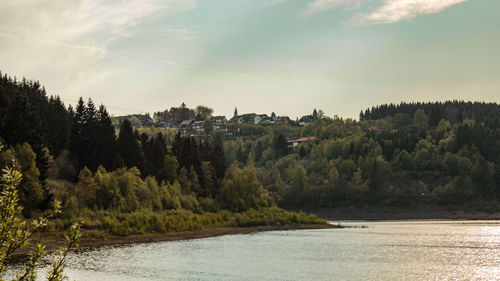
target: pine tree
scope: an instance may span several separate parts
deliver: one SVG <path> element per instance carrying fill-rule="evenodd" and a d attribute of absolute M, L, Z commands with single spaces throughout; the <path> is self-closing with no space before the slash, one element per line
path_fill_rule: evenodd
<path fill-rule="evenodd" d="M 84 118 L 85 104 L 82 97 L 80 97 L 77 104 L 74 112 L 72 125 L 70 135 L 70 142 L 69 146 L 70 152 L 75 164 L 75 168 L 79 171 L 83 167 L 82 163 L 84 158 L 85 149 L 84 126 Z"/>
<path fill-rule="evenodd" d="M 210 149 L 211 153 L 210 157 L 206 160 L 209 160 L 215 171 L 215 174 L 217 183 L 220 183 L 224 176 L 226 171 L 226 160 L 225 158 L 223 145 L 221 140 L 219 136 L 217 134 L 213 139 L 211 145 L 212 149 Z"/>
<path fill-rule="evenodd" d="M 97 165 L 102 165 L 108 170 L 112 168 L 113 161 L 116 155 L 116 139 L 115 130 L 112 124 L 111 119 L 104 105 L 100 105 L 97 115 L 96 143 L 96 147 L 95 149 L 96 153 Z"/>
<path fill-rule="evenodd" d="M 141 162 L 141 153 L 138 141 L 136 135 L 133 130 L 130 122 L 128 119 L 124 119 L 122 122 L 117 142 L 117 148 L 120 158 L 122 158 L 125 165 L 130 168 L 135 166 L 136 168 Z"/>
<path fill-rule="evenodd" d="M 61 151 L 68 148 L 70 130 L 71 128 L 71 117 L 69 112 L 64 105 L 58 96 L 51 96 L 49 100 L 48 106 L 48 110 L 46 118 L 47 120 L 47 146 L 49 150 L 54 157 L 57 157 Z"/>
<path fill-rule="evenodd" d="M 313 120 L 316 120 L 318 117 L 318 113 L 316 109 L 314 109 L 312 114 Z"/>
<path fill-rule="evenodd" d="M 209 161 L 203 161 L 201 164 L 201 178 L 202 192 L 198 195 L 202 197 L 213 197 L 217 194 L 215 174 L 215 171 Z"/>
<path fill-rule="evenodd" d="M 281 134 L 274 138 L 272 148 L 274 152 L 274 155 L 275 159 L 278 159 L 284 156 L 288 153 L 288 144 L 286 138 L 284 137 L 285 136 Z"/>
<path fill-rule="evenodd" d="M 84 153 L 81 157 L 81 165 L 86 166 L 92 171 L 95 171 L 98 165 L 99 165 L 97 157 L 97 136 L 96 136 L 98 125 L 98 118 L 96 109 L 93 101 L 89 98 L 83 114 L 83 124 L 82 131 L 84 143 L 83 149 Z"/>

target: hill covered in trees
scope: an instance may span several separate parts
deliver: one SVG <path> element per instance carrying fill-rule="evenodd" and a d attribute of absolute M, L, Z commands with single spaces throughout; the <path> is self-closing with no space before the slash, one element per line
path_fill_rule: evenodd
<path fill-rule="evenodd" d="M 235 117 L 225 125 L 224 134 L 214 130 L 204 130 L 195 137 L 180 129 L 148 128 L 135 129 L 125 117 L 116 132 L 105 106 L 96 107 L 90 98 L 87 102 L 80 99 L 76 105 L 66 107 L 57 96 L 48 96 L 39 82 L 17 81 L 5 75 L 0 76 L 0 139 L 7 147 L 0 155 L 0 166 L 16 166 L 24 175 L 20 193 L 26 217 L 44 211 L 54 197 L 63 201 L 65 217 L 57 222 L 62 225 L 77 217 L 87 217 L 87 227 L 111 229 L 117 233 L 190 229 L 208 225 L 243 225 L 263 223 L 314 222 L 317 218 L 285 212 L 272 205 L 295 209 L 360 205 L 415 206 L 421 203 L 450 205 L 460 208 L 478 207 L 490 211 L 498 211 L 497 203 L 500 196 L 500 112 L 498 104 L 465 102 L 423 103 L 378 106 L 361 112 L 359 120 L 328 117 L 315 111 L 306 122 L 281 122 L 241 123 Z M 165 116 L 188 113 L 197 120 L 208 119 L 210 108 L 169 110 Z"/>
<path fill-rule="evenodd" d="M 437 126 L 439 122 L 444 119 L 453 125 L 462 123 L 466 120 L 474 120 L 479 123 L 486 122 L 491 122 L 500 119 L 500 105 L 495 103 L 475 102 L 456 101 L 438 102 L 418 103 L 401 103 L 398 105 L 392 104 L 388 104 L 376 106 L 361 112 L 359 117 L 361 121 L 383 119 L 387 117 L 391 117 L 397 122 L 403 122 L 410 119 L 418 109 L 422 110 L 428 117 L 428 122 L 430 126 Z"/>
<path fill-rule="evenodd" d="M 498 211 L 497 203 L 500 196 L 500 106 L 493 103 L 477 103 L 453 101 L 442 103 L 383 105 L 368 109 L 357 120 L 323 117 L 302 128 L 296 128 L 287 138 L 299 139 L 288 143 L 288 150 L 283 149 L 286 142 L 280 141 L 281 136 L 271 133 L 256 140 L 239 139 L 224 143 L 226 159 L 243 163 L 255 162 L 260 180 L 280 205 L 293 208 L 304 207 L 330 207 L 352 205 L 382 205 L 411 207 L 421 204 L 448 204 L 461 208 L 479 208 L 483 210 Z M 299 141 L 301 137 L 309 137 L 307 141 Z"/>
<path fill-rule="evenodd" d="M 48 210 L 55 197 L 63 202 L 63 215 L 50 225 L 54 229 L 61 229 L 72 221 L 82 219 L 86 221 L 85 228 L 107 230 L 117 234 L 179 230 L 196 230 L 206 226 L 238 226 L 316 223 L 326 223 L 314 216 L 288 212 L 273 206 L 257 177 L 254 166 L 240 167 L 226 164 L 222 142 L 217 135 L 201 139 L 177 134 L 149 131 L 143 134 L 133 129 L 130 121 L 126 119 L 121 122 L 119 132 L 115 131 L 108 113 L 103 105 L 96 107 L 90 98 L 86 103 L 80 98 L 75 107 L 65 106 L 57 96 L 48 97 L 43 87 L 37 82 L 23 80 L 17 81 L 5 75 L 0 76 L 0 143 L 8 146 L 0 154 L 0 166 L 13 168 L 21 171 L 23 175 L 19 193 L 25 217 L 31 217 Z"/>

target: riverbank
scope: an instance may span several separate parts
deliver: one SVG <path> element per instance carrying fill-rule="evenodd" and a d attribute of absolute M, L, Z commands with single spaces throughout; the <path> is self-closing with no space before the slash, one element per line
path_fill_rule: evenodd
<path fill-rule="evenodd" d="M 273 225 L 242 227 L 232 227 L 228 226 L 210 227 L 206 227 L 199 230 L 189 231 L 174 231 L 162 233 L 147 233 L 123 235 L 115 235 L 103 230 L 82 230 L 82 235 L 80 239 L 80 245 L 79 249 L 84 249 L 108 246 L 117 246 L 144 243 L 185 240 L 240 234 L 248 234 L 269 231 L 280 231 L 310 229 L 326 229 L 343 228 L 338 224 L 332 224 L 326 223 L 324 224 L 299 224 Z M 33 244 L 40 243 L 47 246 L 46 250 L 51 251 L 65 245 L 64 233 L 60 232 L 43 232 L 35 235 L 31 241 Z M 16 254 L 20 258 L 26 255 L 28 249 L 26 248 Z"/>
<path fill-rule="evenodd" d="M 304 211 L 315 214 L 320 217 L 328 219 L 329 221 L 346 220 L 424 220 L 422 219 L 431 220 L 500 220 L 500 212 L 487 212 L 470 209 L 460 209 L 456 207 L 432 205 L 423 205 L 410 208 L 406 208 L 382 206 L 347 206 L 332 208 L 314 209 L 309 209 Z"/>

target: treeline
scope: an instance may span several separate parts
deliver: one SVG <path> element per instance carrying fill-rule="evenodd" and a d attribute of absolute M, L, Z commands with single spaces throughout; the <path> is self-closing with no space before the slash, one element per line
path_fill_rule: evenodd
<path fill-rule="evenodd" d="M 377 106 L 362 112 L 359 121 L 317 114 L 313 122 L 305 126 L 238 124 L 228 124 L 228 131 L 235 133 L 230 137 L 211 136 L 204 138 L 193 138 L 154 128 L 134 130 L 128 120 L 123 120 L 117 135 L 104 106 L 96 107 L 91 100 L 84 102 L 81 98 L 75 107 L 65 107 L 58 97 L 48 97 L 39 83 L 12 79 L 3 75 L 0 87 L 0 137 L 9 147 L 0 154 L 0 165 L 17 166 L 24 174 L 20 193 L 26 215 L 44 210 L 54 197 L 62 199 L 68 216 L 105 214 L 115 217 L 120 224 L 131 217 L 123 214 L 186 211 L 192 214 L 217 213 L 223 210 L 238 212 L 276 205 L 295 209 L 360 204 L 373 204 L 413 206 L 420 203 L 478 206 L 483 209 L 498 210 L 497 203 L 500 198 L 500 109 L 497 104 L 463 102 L 417 103 Z M 193 112 L 182 106 L 163 113 L 182 119 L 186 115 L 210 115 L 211 111 L 202 107 Z"/>
<path fill-rule="evenodd" d="M 159 117 L 160 119 L 167 120 L 173 120 L 179 123 L 185 120 L 190 120 L 203 121 L 209 119 L 212 115 L 213 109 L 206 106 L 200 105 L 193 109 L 187 107 L 184 102 L 178 107 L 172 107 L 168 110 L 169 109 L 159 112 L 155 112 L 153 116 Z"/>
<path fill-rule="evenodd" d="M 118 135 L 111 123 L 111 119 L 104 106 L 96 107 L 90 98 L 86 103 L 81 97 L 75 107 L 66 107 L 56 95 L 48 97 L 43 87 L 37 82 L 13 79 L 5 75 L 0 75 L 0 144 L 8 144 L 0 154 L 0 167 L 11 167 L 21 171 L 23 176 L 19 192 L 20 199 L 25 217 L 31 217 L 45 211 L 55 198 L 63 202 L 63 215 L 52 224 L 52 228 L 61 229 L 77 219 L 87 221 L 85 228 L 105 229 L 117 234 L 139 233 L 147 231 L 195 230 L 205 226 L 238 226 L 301 223 L 326 223 L 316 217 L 287 212 L 274 206 L 258 179 L 255 168 L 251 165 L 243 167 L 227 164 L 221 139 L 216 135 L 204 139 L 184 136 L 152 128 L 140 131 L 134 130 L 127 119 L 122 121 Z M 211 109 L 199 106 L 196 112 L 200 119 L 211 114 Z M 187 108 L 172 109 L 172 114 L 192 114 Z"/>
<path fill-rule="evenodd" d="M 196 181 L 180 175 L 182 184 L 176 180 L 172 183 L 163 181 L 159 183 L 152 175 L 142 179 L 139 171 L 136 167 L 129 169 L 123 168 L 110 172 L 100 166 L 95 174 L 86 168 L 80 171 L 77 183 L 62 181 L 52 181 L 50 184 L 55 196 L 64 202 L 63 215 L 52 223 L 52 229 L 62 229 L 68 226 L 73 219 L 84 220 L 86 229 L 108 230 L 115 234 L 123 235 L 133 233 L 178 231 L 185 230 L 198 230 L 206 226 L 236 226 L 269 225 L 297 223 L 324 223 L 324 221 L 312 216 L 287 212 L 268 203 L 262 186 L 256 178 L 255 170 L 250 166 L 243 169 L 233 166 L 229 168 L 226 174 L 216 197 L 199 197 L 193 192 L 189 192 L 189 185 Z"/>
<path fill-rule="evenodd" d="M 495 103 L 475 102 L 467 102 L 454 100 L 454 101 L 420 103 L 422 102 L 411 103 L 387 104 L 376 106 L 361 112 L 359 117 L 361 121 L 382 119 L 388 117 L 396 118 L 400 122 L 408 121 L 414 115 L 417 110 L 423 110 L 428 117 L 429 125 L 433 126 L 437 126 L 440 120 L 445 119 L 453 125 L 459 124 L 466 120 L 474 120 L 479 123 L 484 122 L 490 122 L 500 118 L 500 105 Z"/>
<path fill-rule="evenodd" d="M 114 170 L 124 167 L 137 167 L 143 177 L 154 176 L 158 182 L 169 182 L 180 181 L 187 190 L 194 192 L 196 196 L 215 197 L 226 170 L 226 165 L 221 141 L 216 137 L 202 141 L 176 135 L 169 147 L 162 132 L 153 136 L 133 130 L 129 121 L 124 119 L 117 137 L 109 115 L 103 105 L 96 107 L 90 98 L 86 104 L 81 97 L 75 108 L 64 106 L 59 97 L 48 97 L 43 87 L 37 82 L 23 80 L 19 82 L 3 74 L 0 85 L 0 137 L 10 148 L 2 153 L 2 165 L 13 165 L 12 158 L 24 172 L 21 197 L 25 204 L 25 214 L 29 215 L 32 210 L 37 209 L 43 210 L 52 199 L 46 179 L 76 182 L 79 171 L 86 168 L 95 173 L 100 165 L 106 170 Z"/>
<path fill-rule="evenodd" d="M 255 140 L 242 138 L 224 143 L 227 162 L 254 163 L 260 181 L 279 205 L 292 208 L 309 207 L 331 207 L 340 205 L 367 204 L 413 206 L 420 203 L 435 204 L 450 204 L 464 208 L 464 204 L 491 211 L 498 210 L 497 203 L 500 198 L 500 120 L 496 117 L 500 111 L 496 104 L 484 104 L 487 112 L 492 108 L 498 109 L 488 117 L 479 112 L 469 116 L 466 109 L 471 103 L 444 103 L 459 115 L 468 117 L 459 122 L 442 118 L 434 126 L 423 109 L 416 109 L 412 115 L 400 112 L 393 116 L 384 115 L 382 119 L 355 121 L 357 120 L 324 117 L 302 128 L 298 135 L 289 135 L 288 139 L 315 136 L 314 140 L 302 142 L 295 146 L 289 143 L 287 151 L 284 143 L 278 140 L 284 136 L 269 134 Z M 469 119 L 479 115 L 479 120 Z M 380 106 L 376 108 L 388 108 L 391 106 Z M 401 113 L 407 117 L 401 118 Z"/>

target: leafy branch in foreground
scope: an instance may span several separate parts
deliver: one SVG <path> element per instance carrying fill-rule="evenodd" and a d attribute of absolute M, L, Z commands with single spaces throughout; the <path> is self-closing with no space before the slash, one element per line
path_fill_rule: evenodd
<path fill-rule="evenodd" d="M 69 229 L 69 234 L 65 235 L 68 245 L 67 247 L 62 247 L 54 254 L 57 258 L 52 264 L 51 269 L 47 275 L 47 280 L 52 281 L 63 280 L 67 280 L 67 276 L 63 272 L 65 266 L 67 262 L 67 256 L 71 249 L 79 246 L 78 243 L 81 235 L 80 230 L 82 223 L 74 223 Z"/>
<path fill-rule="evenodd" d="M 19 203 L 19 197 L 17 188 L 21 182 L 22 174 L 17 170 L 10 168 L 2 169 L 2 174 L 0 178 L 0 189 L 1 193 L 0 200 L 0 280 L 4 280 L 4 276 L 7 269 L 6 264 L 9 258 L 18 250 L 27 246 L 30 238 L 44 226 L 45 226 L 52 217 L 61 212 L 61 203 L 56 200 L 52 212 L 28 223 L 22 216 L 22 207 Z M 80 236 L 80 231 L 81 223 L 72 225 L 66 238 L 68 242 L 68 247 L 62 248 L 56 253 L 57 258 L 47 276 L 47 280 L 55 281 L 67 279 L 63 272 L 64 266 L 66 265 L 68 252 L 73 248 L 78 246 L 78 240 Z M 36 248 L 30 252 L 28 260 L 24 264 L 23 273 L 16 275 L 16 280 L 35 280 L 40 259 L 46 254 L 45 250 L 45 246 L 38 244 Z M 0 151 L 3 147 L 0 142 Z"/>

